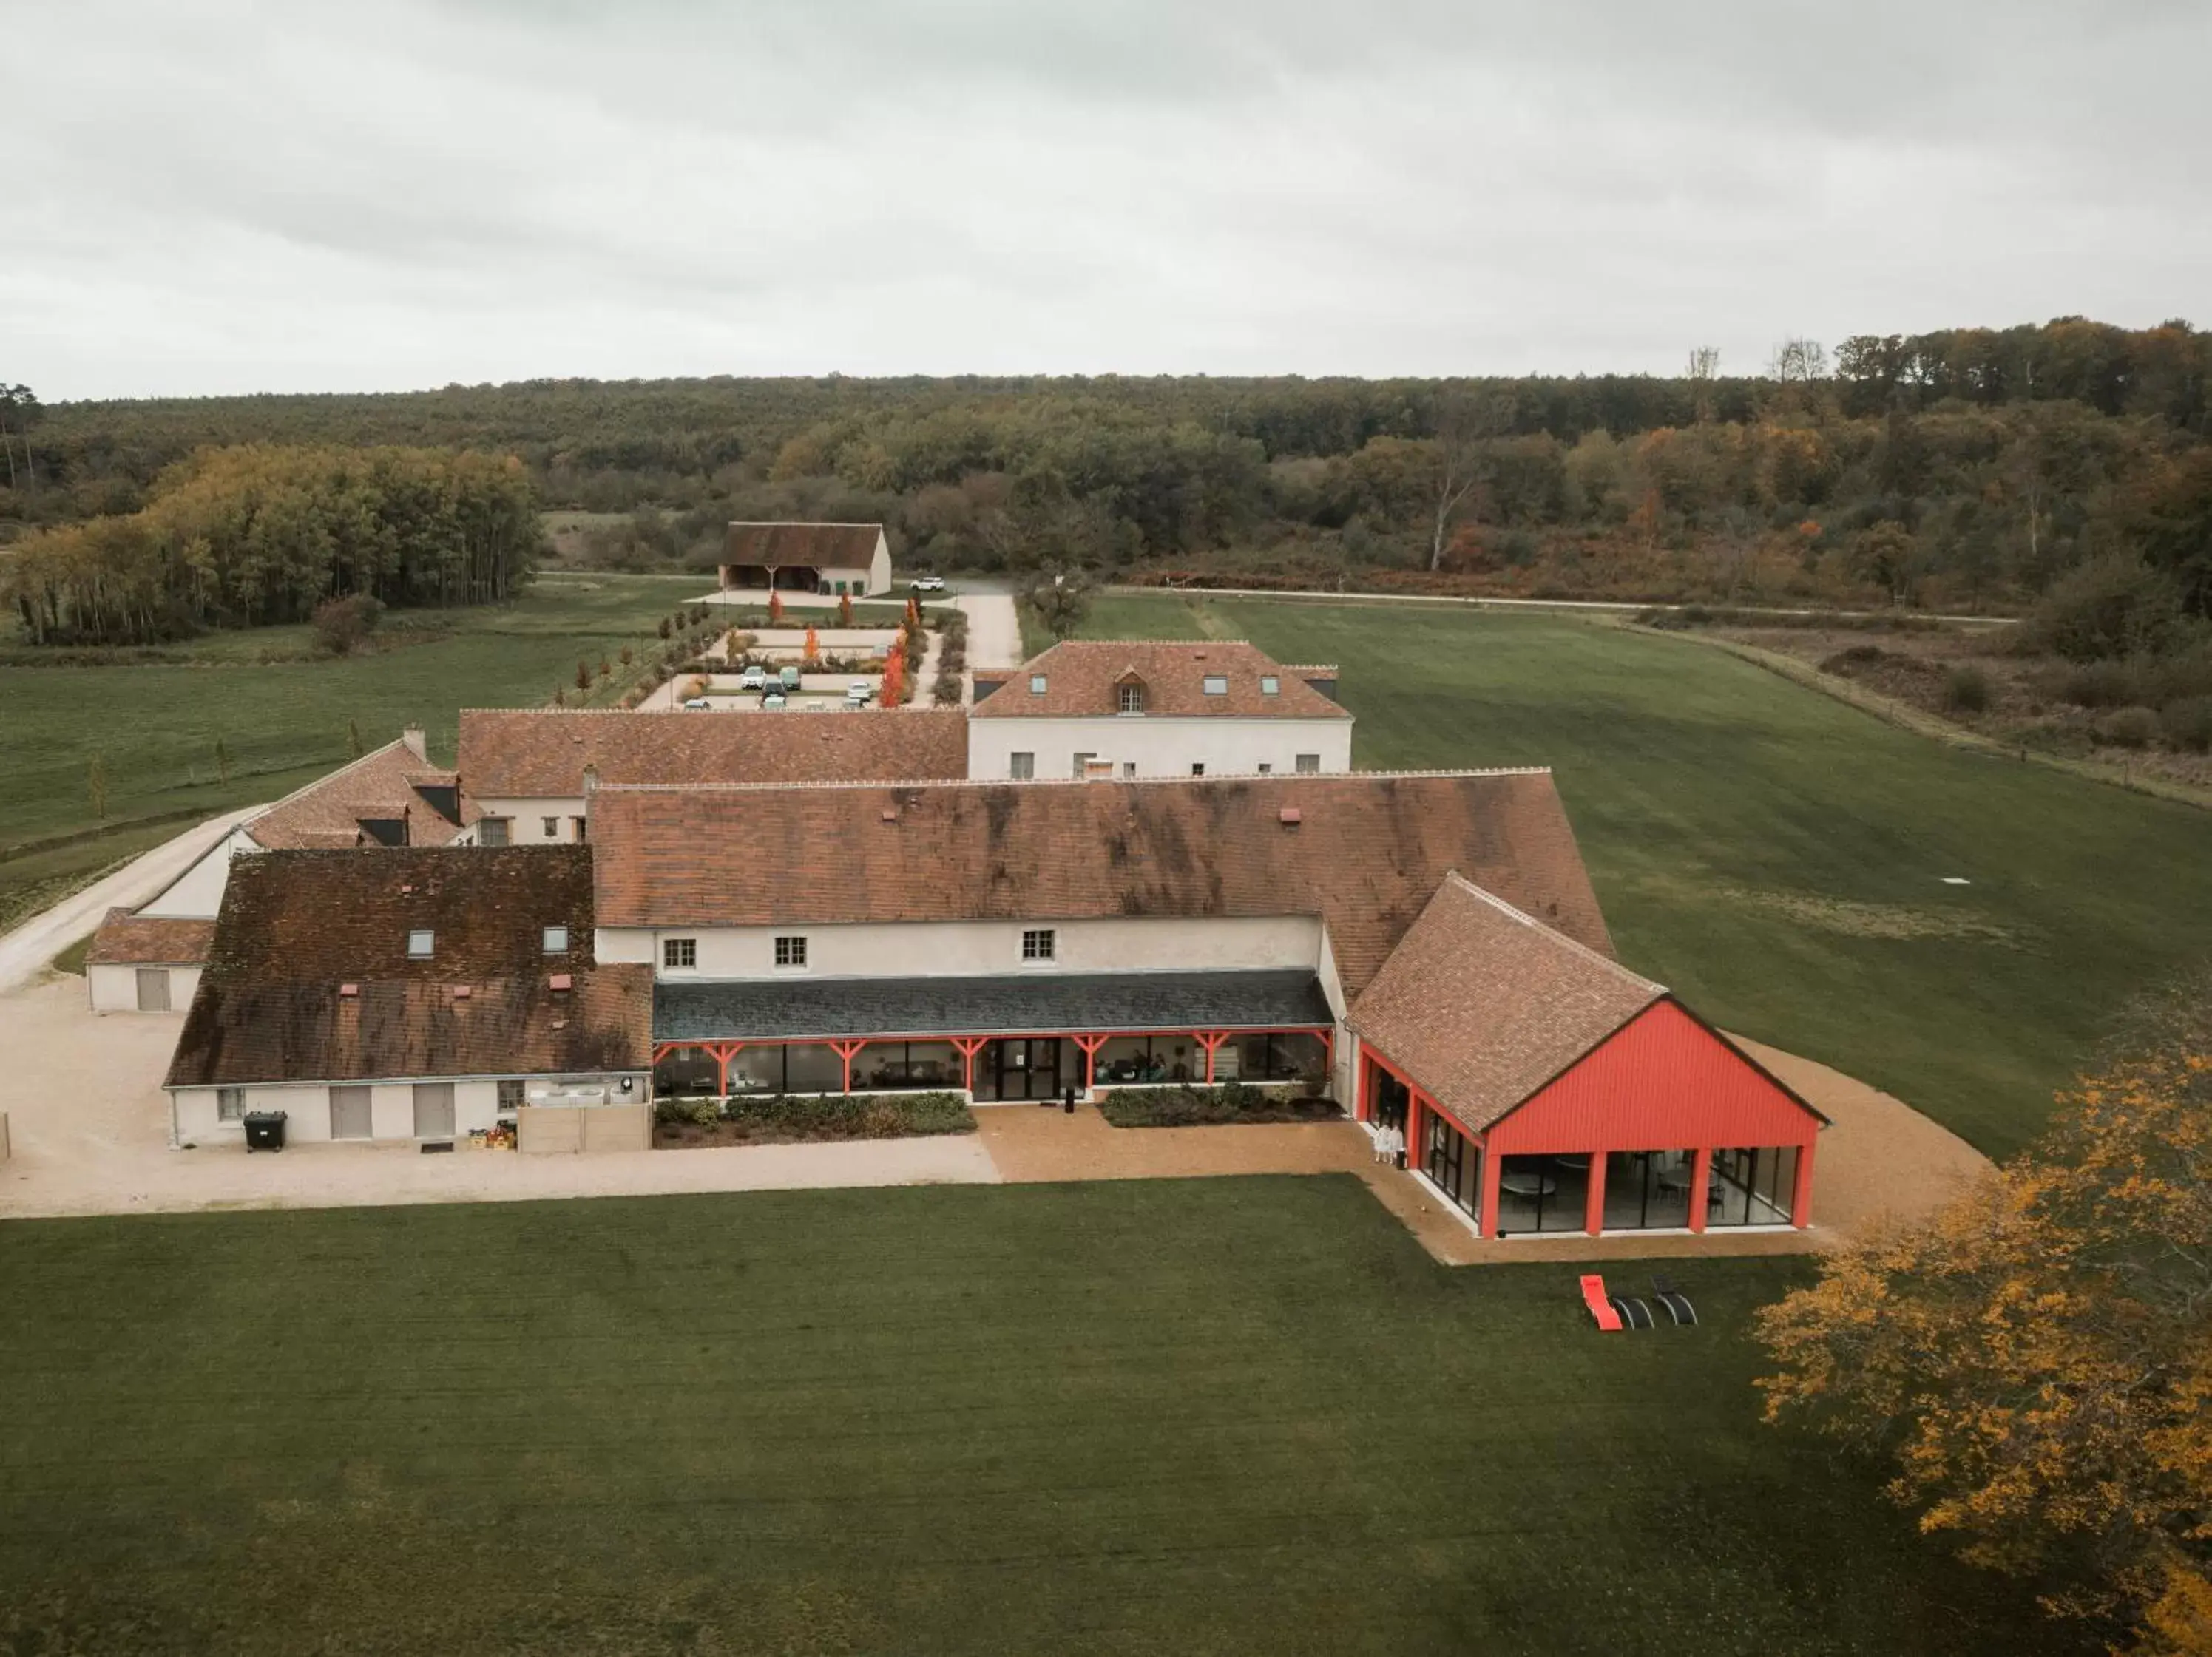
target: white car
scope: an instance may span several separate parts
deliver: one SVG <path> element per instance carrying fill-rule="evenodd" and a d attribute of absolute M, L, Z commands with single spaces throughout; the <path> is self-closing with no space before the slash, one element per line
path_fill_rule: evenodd
<path fill-rule="evenodd" d="M 846 701 L 848 706 L 855 707 L 863 707 L 874 697 L 874 686 L 866 679 L 856 679 L 849 682 L 846 693 Z"/>
<path fill-rule="evenodd" d="M 709 711 L 711 705 L 706 697 L 701 696 L 686 699 L 682 705 L 685 711 Z"/>
<path fill-rule="evenodd" d="M 766 689 L 768 682 L 765 669 L 757 664 L 744 668 L 739 678 L 739 689 L 748 691 L 759 691 Z"/>
<path fill-rule="evenodd" d="M 787 699 L 781 690 L 772 690 L 763 695 L 761 707 L 765 711 L 782 710 L 787 707 Z"/>
<path fill-rule="evenodd" d="M 945 591 L 946 584 L 943 577 L 933 574 L 918 576 L 913 579 L 910 585 L 913 591 L 934 592 Z"/>

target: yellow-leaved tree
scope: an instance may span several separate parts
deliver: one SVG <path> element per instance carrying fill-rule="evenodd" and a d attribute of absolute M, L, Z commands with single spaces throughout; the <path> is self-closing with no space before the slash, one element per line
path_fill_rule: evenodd
<path fill-rule="evenodd" d="M 2053 1614 L 2103 1620 L 2145 1654 L 2212 1653 L 2212 974 L 2199 974 L 2142 1005 L 2098 1071 L 2061 1097 L 2050 1129 L 2032 1148 L 1963 1193 L 1929 1223 L 1863 1241 L 1825 1259 L 1818 1282 L 1763 1312 L 1759 1331 L 1778 1369 L 1760 1381 L 1771 1421 L 1802 1420 L 1894 1460 L 1891 1494 L 1916 1510 L 1924 1534 L 1953 1539 L 1969 1560 L 2036 1579 Z"/>

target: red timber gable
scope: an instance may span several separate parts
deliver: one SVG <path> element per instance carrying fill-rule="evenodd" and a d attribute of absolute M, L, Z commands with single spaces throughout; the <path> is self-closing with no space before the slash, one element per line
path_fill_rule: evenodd
<path fill-rule="evenodd" d="M 1656 1002 L 1489 1127 L 1480 1141 L 1493 1155 L 1658 1150 L 1698 1146 L 1810 1146 L 1825 1120 L 1774 1077 L 1668 997 Z"/>

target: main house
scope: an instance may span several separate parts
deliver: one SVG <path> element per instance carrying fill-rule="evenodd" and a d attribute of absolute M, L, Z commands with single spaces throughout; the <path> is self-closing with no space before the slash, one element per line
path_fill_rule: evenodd
<path fill-rule="evenodd" d="M 453 772 L 429 764 L 423 731 L 410 725 L 400 738 L 304 786 L 241 822 L 153 897 L 137 907 L 110 909 L 88 947 L 86 974 L 91 1005 L 98 1011 L 181 1010 L 191 1002 L 235 859 L 266 851 L 368 847 L 443 847 L 472 841 L 478 812 Z"/>
<path fill-rule="evenodd" d="M 722 787 L 600 785 L 585 797 L 589 847 L 392 853 L 276 853 L 233 883 L 169 1081 L 180 1136 L 222 1138 L 239 1112 L 281 1099 L 306 1134 L 433 1139 L 536 1096 L 768 1095 L 956 1087 L 982 1104 L 1119 1087 L 1259 1083 L 1330 1096 L 1371 1125 L 1404 1127 L 1418 1177 L 1484 1235 L 1806 1223 L 1819 1115 L 1664 989 L 1620 966 L 1549 773 L 1520 770 L 1046 782 L 914 781 Z"/>
<path fill-rule="evenodd" d="M 978 674 L 969 731 L 968 775 L 975 779 L 1089 778 L 1334 773 L 1350 770 L 1352 715 L 1334 700 L 1338 671 L 1333 666 L 1285 666 L 1242 640 L 1085 640 L 1058 643 L 1008 675 Z"/>
<path fill-rule="evenodd" d="M 827 524 L 790 522 L 732 522 L 727 527 L 720 575 L 721 589 L 734 592 L 793 591 L 857 597 L 889 592 L 891 582 L 891 561 L 887 538 L 881 524 Z"/>

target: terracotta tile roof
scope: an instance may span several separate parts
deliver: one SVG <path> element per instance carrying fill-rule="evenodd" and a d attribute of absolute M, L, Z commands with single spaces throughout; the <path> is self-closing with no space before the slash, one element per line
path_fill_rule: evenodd
<path fill-rule="evenodd" d="M 1466 870 L 1597 950 L 1611 944 L 1549 772 L 1531 770 L 1442 774 L 1346 774 L 1253 778 L 713 789 L 601 789 L 593 804 L 598 923 L 606 926 L 742 926 L 925 920 L 1319 914 L 1326 920 L 1339 972 L 1350 994 L 1363 989 L 1452 868 Z"/>
<path fill-rule="evenodd" d="M 593 964 L 590 853 L 580 847 L 270 852 L 234 864 L 210 951 L 167 1076 L 169 1087 L 283 1080 L 301 1082 L 646 1069 L 649 1064 L 653 971 L 645 966 Z M 570 948 L 564 955 L 544 954 L 543 928 L 566 926 Z M 430 956 L 409 956 L 410 932 L 432 932 Z M 556 974 L 570 974 L 571 991 L 551 987 Z"/>
<path fill-rule="evenodd" d="M 193 965 L 205 960 L 216 926 L 213 920 L 139 917 L 125 907 L 110 908 L 94 933 L 85 957 L 88 965 Z"/>
<path fill-rule="evenodd" d="M 879 524 L 824 524 L 787 522 L 731 522 L 727 527 L 723 560 L 726 563 L 785 566 L 805 565 L 865 569 L 872 561 L 883 526 Z"/>
<path fill-rule="evenodd" d="M 459 717 L 459 769 L 477 800 L 580 797 L 586 765 L 596 766 L 601 784 L 779 783 L 963 777 L 967 770 L 967 718 L 961 708 L 899 708 L 800 714 L 662 711 L 462 709 Z"/>
<path fill-rule="evenodd" d="M 1059 643 L 1012 672 L 1002 687 L 974 707 L 974 717 L 1066 717 L 1119 713 L 1118 688 L 1132 677 L 1144 686 L 1146 713 L 1164 716 L 1225 716 L 1351 719 L 1350 712 L 1310 686 L 1297 671 L 1278 663 L 1246 641 L 1210 640 L 1070 640 Z M 1225 694 L 1209 696 L 1202 686 L 1208 675 L 1226 678 Z M 1260 681 L 1266 675 L 1279 682 L 1276 695 L 1263 695 Z M 1039 675 L 1047 682 L 1042 695 L 1030 688 Z"/>
<path fill-rule="evenodd" d="M 433 847 L 447 845 L 478 816 L 473 802 L 459 791 L 456 774 L 431 766 L 401 742 L 394 742 L 294 792 L 246 823 L 246 831 L 266 849 L 342 848 L 380 841 L 364 823 L 395 824 L 384 834 L 405 836 L 397 843 Z"/>
<path fill-rule="evenodd" d="M 1481 1132 L 1668 992 L 1663 988 L 1454 873 L 1439 886 L 1425 908 L 1352 1006 L 1347 1023 L 1472 1132 Z"/>

